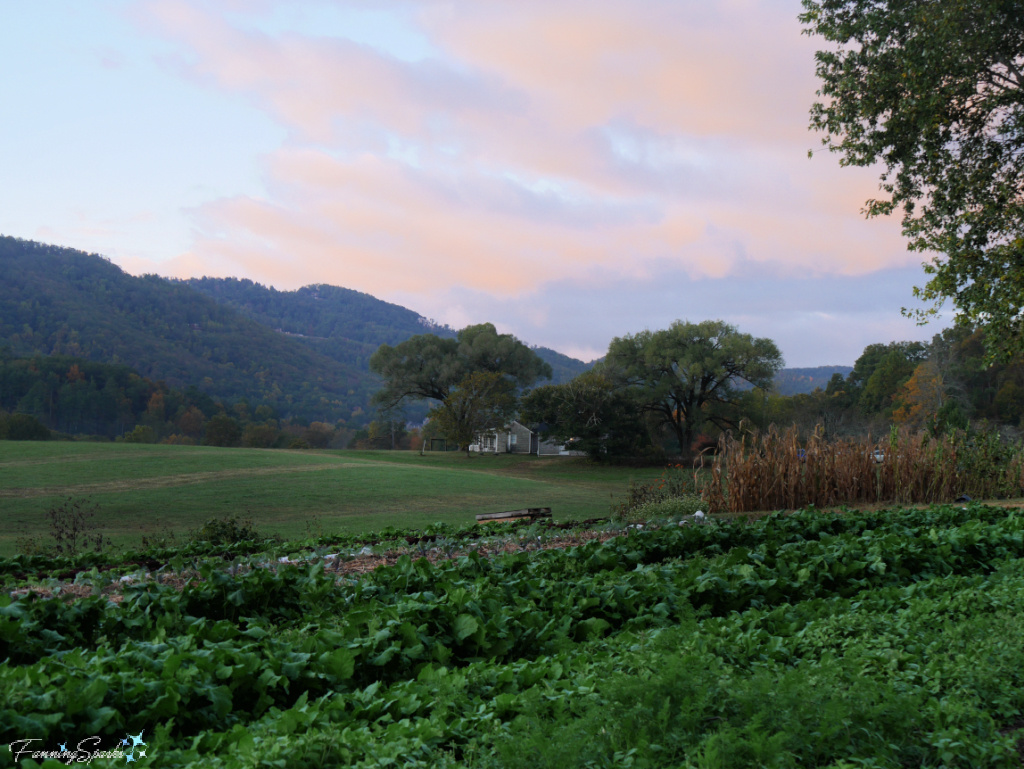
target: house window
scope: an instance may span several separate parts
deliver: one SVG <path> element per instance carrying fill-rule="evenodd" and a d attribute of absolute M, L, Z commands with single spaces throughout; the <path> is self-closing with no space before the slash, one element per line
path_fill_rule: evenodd
<path fill-rule="evenodd" d="M 486 451 L 496 451 L 496 437 L 494 434 L 484 435 L 483 442 L 483 449 Z"/>
<path fill-rule="evenodd" d="M 516 446 L 517 442 L 517 435 L 513 432 L 510 437 L 510 445 L 512 446 Z"/>

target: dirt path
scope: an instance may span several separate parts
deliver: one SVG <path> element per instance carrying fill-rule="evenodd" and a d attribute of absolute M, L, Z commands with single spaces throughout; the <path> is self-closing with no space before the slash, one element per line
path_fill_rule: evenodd
<path fill-rule="evenodd" d="M 483 557 L 491 557 L 505 553 L 561 549 L 578 546 L 594 540 L 604 542 L 623 533 L 589 529 L 583 529 L 533 542 L 513 539 L 489 544 L 466 544 L 446 552 L 440 546 L 424 551 L 411 547 L 398 547 L 379 554 L 364 554 L 342 557 L 336 555 L 320 557 L 311 555 L 306 559 L 289 563 L 308 564 L 320 560 L 325 564 L 324 572 L 342 577 L 352 577 L 371 572 L 383 566 L 393 566 L 402 556 L 408 556 L 415 560 L 423 558 L 432 563 L 457 559 L 473 551 Z M 139 577 L 133 576 L 120 578 L 104 586 L 101 591 L 111 603 L 121 604 L 125 588 L 134 583 L 158 581 L 162 584 L 170 585 L 181 591 L 190 583 L 203 581 L 198 572 L 190 570 L 183 573 L 161 573 L 147 572 Z M 61 598 L 67 602 L 94 594 L 94 587 L 64 579 L 57 584 L 28 584 L 9 591 L 10 597 L 19 598 L 32 593 L 44 598 Z M 271 562 L 259 566 L 245 565 L 238 570 L 240 575 L 258 568 L 280 568 L 282 562 Z"/>

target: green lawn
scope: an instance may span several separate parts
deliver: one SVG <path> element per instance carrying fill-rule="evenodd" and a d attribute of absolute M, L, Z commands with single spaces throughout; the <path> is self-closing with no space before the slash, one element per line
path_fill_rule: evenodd
<path fill-rule="evenodd" d="M 136 545 L 143 535 L 168 529 L 180 535 L 214 517 L 233 515 L 252 519 L 260 530 L 290 537 L 305 537 L 310 526 L 321 526 L 325 533 L 379 530 L 385 526 L 420 527 L 439 520 L 460 525 L 472 523 L 475 514 L 532 506 L 551 506 L 555 520 L 607 516 L 613 499 L 623 495 L 631 478 L 654 478 L 660 470 L 601 466 L 580 458 L 491 456 L 466 458 L 464 454 L 352 451 L 297 451 L 61 442 L 0 442 L 0 556 L 14 553 L 19 536 L 48 536 L 46 512 L 67 497 L 85 498 L 100 507 L 93 523 L 117 544 Z"/>

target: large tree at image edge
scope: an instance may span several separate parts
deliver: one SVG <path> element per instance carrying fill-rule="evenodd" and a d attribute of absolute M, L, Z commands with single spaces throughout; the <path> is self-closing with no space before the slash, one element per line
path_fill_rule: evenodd
<path fill-rule="evenodd" d="M 735 421 L 726 409 L 735 405 L 739 394 L 736 386 L 741 380 L 761 389 L 770 389 L 775 374 L 783 365 L 781 353 L 771 339 L 752 337 L 721 321 L 694 323 L 676 321 L 667 330 L 644 331 L 634 335 L 612 339 L 605 363 L 624 383 L 634 389 L 638 402 L 672 430 L 678 441 L 680 453 L 686 454 L 706 420 L 721 428 L 734 426 Z"/>
<path fill-rule="evenodd" d="M 929 281 L 913 293 L 932 305 L 927 310 L 907 312 L 922 321 L 933 315 L 944 300 L 950 299 L 965 321 L 988 326 L 990 352 L 1006 355 L 1021 351 L 1024 334 L 1024 88 L 1024 3 L 972 0 L 803 0 L 805 33 L 820 36 L 835 47 L 816 53 L 821 101 L 811 108 L 811 127 L 824 133 L 823 144 L 841 155 L 841 165 L 882 165 L 881 198 L 866 201 L 865 212 L 869 217 L 903 210 L 902 228 L 911 249 L 935 255 L 924 266 Z"/>

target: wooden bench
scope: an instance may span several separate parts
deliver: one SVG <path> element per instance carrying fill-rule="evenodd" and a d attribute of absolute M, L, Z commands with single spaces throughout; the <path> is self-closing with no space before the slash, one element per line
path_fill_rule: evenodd
<path fill-rule="evenodd" d="M 536 507 L 492 513 L 476 515 L 476 521 L 479 525 L 481 523 L 508 522 L 526 520 L 550 519 L 552 516 L 550 507 Z"/>

